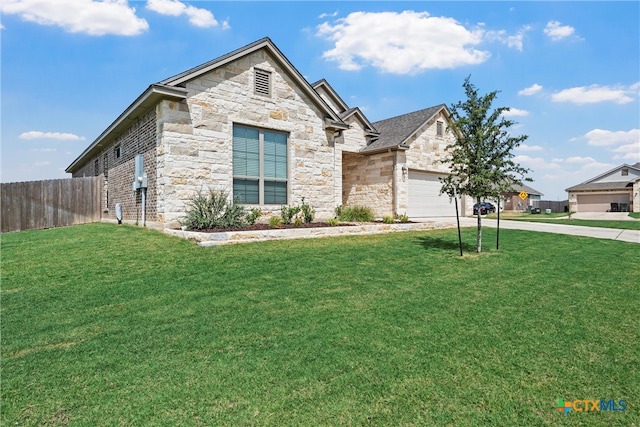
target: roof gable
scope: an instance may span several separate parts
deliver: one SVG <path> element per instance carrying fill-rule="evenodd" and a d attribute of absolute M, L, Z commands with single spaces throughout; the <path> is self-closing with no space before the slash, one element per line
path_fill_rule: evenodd
<path fill-rule="evenodd" d="M 270 38 L 266 37 L 200 65 L 168 78 L 158 83 L 169 86 L 181 86 L 188 81 L 199 77 L 209 72 L 246 56 L 262 49 L 265 49 L 292 79 L 327 116 L 335 123 L 344 125 L 341 120 L 338 113 L 333 110 L 320 96 L 302 75 L 276 46 Z"/>
<path fill-rule="evenodd" d="M 318 81 L 311 84 L 316 92 L 323 91 L 331 101 L 331 102 L 337 106 L 339 110 L 335 112 L 341 114 L 349 110 L 349 107 L 333 88 L 324 78 Z"/>
<path fill-rule="evenodd" d="M 404 145 L 415 133 L 440 112 L 444 111 L 447 117 L 451 116 L 445 104 L 440 104 L 435 106 L 372 123 L 380 134 L 380 137 L 362 150 L 363 153 L 381 151 L 391 148 L 397 148 Z"/>
<path fill-rule="evenodd" d="M 568 188 L 564 191 L 588 190 L 624 188 L 630 184 L 640 179 L 640 162 L 633 165 L 623 164 L 618 166 L 593 178 Z M 626 177 L 618 180 L 602 180 L 605 178 L 623 170 L 624 169 L 628 169 L 629 173 Z"/>

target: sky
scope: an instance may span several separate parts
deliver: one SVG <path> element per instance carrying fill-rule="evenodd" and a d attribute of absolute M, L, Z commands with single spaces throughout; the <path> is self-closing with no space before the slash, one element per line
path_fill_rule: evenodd
<path fill-rule="evenodd" d="M 529 136 L 513 153 L 515 162 L 530 169 L 531 187 L 545 194 L 542 200 L 566 200 L 566 189 L 623 164 L 640 163 L 640 1 L 615 2 L 491 1 L 338 2 L 125 0 L 1 0 L 0 5 L 1 182 L 12 182 L 71 177 L 63 171 L 150 85 L 268 36 L 310 83 L 325 78 L 350 107 L 359 107 L 372 122 L 444 103 L 449 107 L 466 99 L 462 84 L 467 76 L 481 95 L 498 90 L 493 107 L 509 107 L 507 118 L 516 121 L 509 133 Z"/>

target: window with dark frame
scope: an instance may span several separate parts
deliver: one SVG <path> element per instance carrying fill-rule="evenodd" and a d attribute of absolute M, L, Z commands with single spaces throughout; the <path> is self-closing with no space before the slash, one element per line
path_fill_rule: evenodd
<path fill-rule="evenodd" d="M 621 171 L 621 175 L 624 176 L 628 176 L 628 168 L 623 168 Z"/>
<path fill-rule="evenodd" d="M 120 145 L 117 145 L 114 149 L 114 155 L 116 159 L 120 158 L 122 153 L 122 150 Z"/>
<path fill-rule="evenodd" d="M 271 74 L 270 72 L 258 69 L 253 69 L 255 70 L 254 77 L 255 75 L 254 88 L 254 94 L 270 97 L 271 95 Z"/>
<path fill-rule="evenodd" d="M 234 125 L 233 130 L 233 196 L 239 203 L 248 204 L 261 204 L 274 205 L 287 204 L 287 190 L 288 176 L 287 151 L 288 137 L 286 133 L 255 128 L 238 125 Z"/>
<path fill-rule="evenodd" d="M 437 121 L 436 126 L 436 135 L 439 137 L 443 137 L 444 133 L 443 124 L 443 122 L 439 121 Z"/>
<path fill-rule="evenodd" d="M 95 159 L 94 164 L 94 176 L 99 176 L 100 172 L 99 163 L 99 159 Z"/>

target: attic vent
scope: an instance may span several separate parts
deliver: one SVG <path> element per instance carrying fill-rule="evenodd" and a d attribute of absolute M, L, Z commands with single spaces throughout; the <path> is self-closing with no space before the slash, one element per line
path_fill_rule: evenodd
<path fill-rule="evenodd" d="M 271 73 L 263 70 L 255 69 L 255 85 L 254 90 L 255 94 L 270 97 L 271 93 L 270 86 L 271 88 Z"/>

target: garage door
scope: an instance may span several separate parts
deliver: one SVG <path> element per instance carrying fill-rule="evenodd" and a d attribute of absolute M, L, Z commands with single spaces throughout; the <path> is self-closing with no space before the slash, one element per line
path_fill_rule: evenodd
<path fill-rule="evenodd" d="M 453 200 L 450 201 L 448 195 L 439 195 L 441 184 L 438 178 L 446 175 L 425 172 L 413 171 L 409 171 L 408 200 L 408 216 L 413 218 L 424 217 L 455 216 L 455 206 Z"/>
<path fill-rule="evenodd" d="M 629 194 L 594 194 L 590 195 L 577 195 L 578 212 L 608 212 L 611 208 L 611 203 L 629 203 L 630 198 Z"/>

